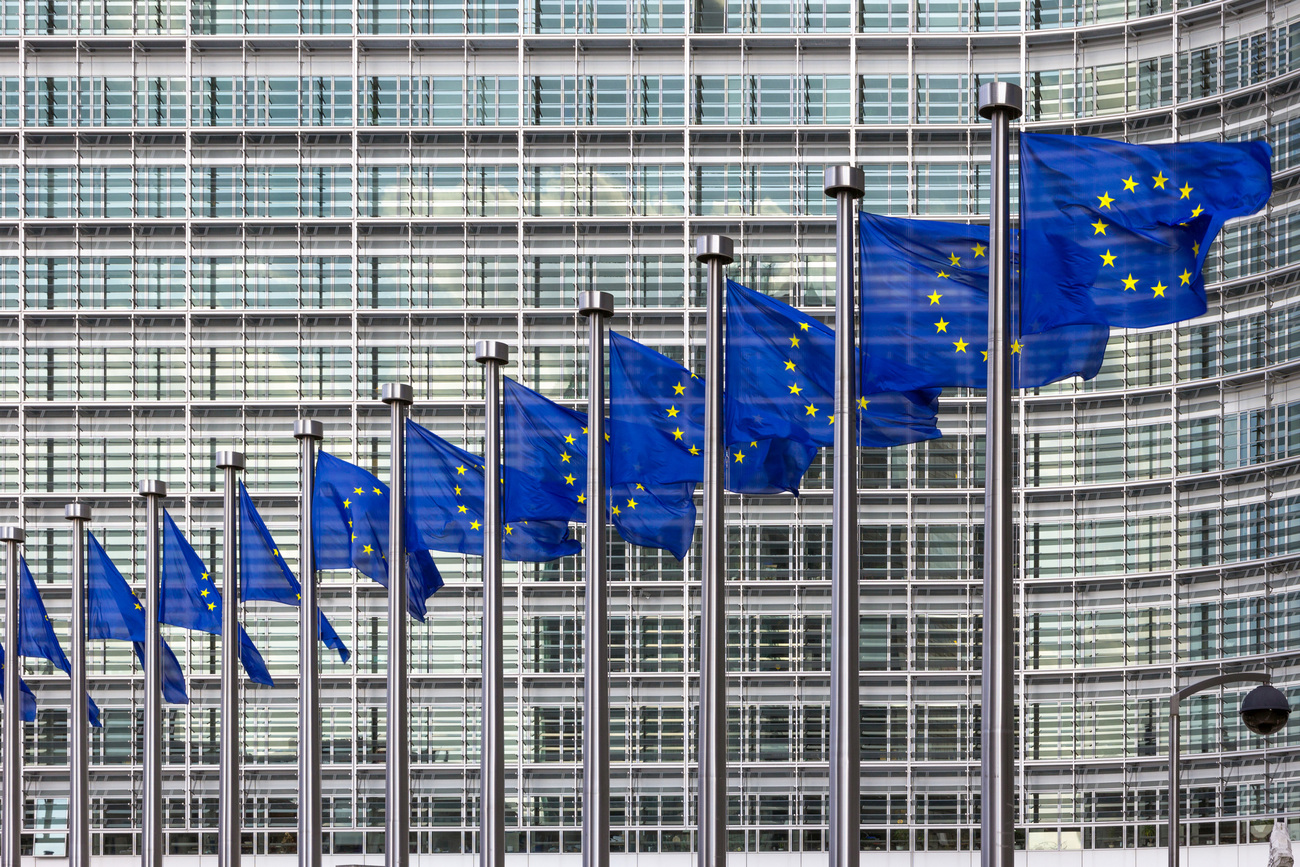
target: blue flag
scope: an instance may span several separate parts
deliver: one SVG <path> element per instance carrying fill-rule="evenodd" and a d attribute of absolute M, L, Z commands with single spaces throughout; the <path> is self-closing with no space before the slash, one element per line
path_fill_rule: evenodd
<path fill-rule="evenodd" d="M 833 330 L 797 309 L 729 280 L 727 284 L 725 413 L 728 443 L 743 443 L 747 439 L 775 438 L 811 447 L 807 460 L 793 477 L 776 479 L 782 488 L 793 492 L 820 447 L 834 445 L 835 336 Z M 857 398 L 860 446 L 887 447 L 937 438 L 938 388 L 921 391 L 868 393 Z"/>
<path fill-rule="evenodd" d="M 507 377 L 503 421 L 505 472 L 504 514 L 507 521 L 546 519 L 584 522 L 587 493 L 587 414 L 563 407 Z M 633 544 L 667 549 L 681 559 L 690 545 L 695 521 L 692 492 L 694 485 L 671 484 L 661 489 L 648 489 L 644 484 L 625 481 L 615 485 L 607 480 L 607 514 L 622 537 Z M 606 448 L 607 466 L 611 463 Z"/>
<path fill-rule="evenodd" d="M 449 443 L 412 421 L 407 420 L 407 535 L 409 547 L 482 556 L 484 476 L 482 459 Z M 542 562 L 577 553 L 580 546 L 569 534 L 567 520 L 505 522 L 503 540 L 503 560 Z"/>
<path fill-rule="evenodd" d="M 1116 327 L 1150 327 L 1196 317 L 1207 309 L 1202 269 L 1211 244 L 1226 220 L 1260 211 L 1271 195 L 1271 149 L 1265 142 L 1134 145 L 1095 138 L 1023 133 L 1020 138 L 1020 212 L 1023 237 L 1023 273 L 1029 278 L 1023 303 L 1025 333 L 1040 333 L 1058 325 L 1100 321 Z"/>
<path fill-rule="evenodd" d="M 300 606 L 301 586 L 288 567 L 241 480 L 239 484 L 240 496 L 240 588 L 242 601 L 270 601 L 295 606 Z M 350 653 L 324 614 L 317 608 L 317 617 L 320 640 L 327 646 L 338 651 L 343 662 L 349 659 Z"/>
<path fill-rule="evenodd" d="M 862 344 L 860 359 L 861 388 L 864 392 L 947 386 L 985 388 L 987 383 L 988 289 L 988 227 L 897 218 L 860 214 Z M 1056 326 L 1041 334 L 1024 334 L 1020 324 L 1017 281 L 1013 278 L 1010 332 L 1013 382 L 1016 388 L 1036 387 L 1073 376 L 1094 377 L 1100 367 L 1110 329 L 1096 318 Z"/>
<path fill-rule="evenodd" d="M 356 569 L 387 589 L 388 583 L 387 553 L 389 542 L 389 520 L 390 502 L 388 486 L 362 468 L 321 451 L 318 455 L 313 500 L 313 535 L 317 569 Z M 410 615 L 421 622 L 425 621 L 427 599 L 443 586 L 443 580 L 427 549 L 412 549 L 408 541 L 407 562 L 407 610 Z"/>
<path fill-rule="evenodd" d="M 94 535 L 88 532 L 88 584 L 87 595 L 88 639 L 129 640 L 143 668 L 145 664 L 144 643 L 146 636 L 146 622 L 144 608 Z M 188 704 L 188 697 L 183 674 L 178 659 L 165 640 L 160 639 L 163 681 L 162 687 L 165 701 L 175 704 Z"/>
<path fill-rule="evenodd" d="M 37 586 L 24 558 L 20 557 L 20 584 L 18 642 L 18 656 L 46 659 L 71 677 L 71 665 L 61 648 Z M 101 727 L 99 708 L 91 697 L 87 695 L 89 721 L 93 727 Z"/>
<path fill-rule="evenodd" d="M 209 572 L 168 513 L 164 509 L 163 555 L 159 622 L 187 629 L 218 635 L 222 634 L 222 599 Z M 244 627 L 239 626 L 240 661 L 253 682 L 269 686 L 274 685 L 261 654 L 253 644 Z"/>
<path fill-rule="evenodd" d="M 21 706 L 21 715 L 24 722 L 36 722 L 36 702 L 34 694 L 24 680 L 20 677 L 19 682 Z M 0 647 L 0 701 L 4 697 L 3 685 L 4 655 L 3 647 Z"/>

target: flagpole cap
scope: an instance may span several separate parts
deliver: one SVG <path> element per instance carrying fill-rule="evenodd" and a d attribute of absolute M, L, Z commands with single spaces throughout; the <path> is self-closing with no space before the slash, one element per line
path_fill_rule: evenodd
<path fill-rule="evenodd" d="M 81 521 L 87 521 L 91 519 L 91 508 L 88 504 L 78 503 L 66 504 L 64 516 L 66 520 Z"/>
<path fill-rule="evenodd" d="M 606 316 L 612 316 L 614 312 L 614 304 L 613 297 L 610 293 L 592 290 L 584 290 L 578 295 L 578 312 L 585 316 L 597 315 Z"/>
<path fill-rule="evenodd" d="M 828 166 L 824 171 L 824 193 L 830 197 L 835 197 L 842 193 L 847 193 L 853 198 L 861 197 L 865 190 L 865 177 L 863 171 L 858 167 L 846 165 Z"/>
<path fill-rule="evenodd" d="M 166 483 L 160 480 L 141 480 L 138 485 L 138 492 L 140 496 L 148 497 L 152 496 L 163 497 L 167 495 L 167 488 Z"/>
<path fill-rule="evenodd" d="M 409 405 L 413 403 L 413 388 L 409 384 L 401 383 L 389 383 L 383 385 L 381 389 L 381 401 L 386 404 L 398 404 Z"/>
<path fill-rule="evenodd" d="M 308 439 L 318 440 L 323 438 L 323 424 L 317 421 L 308 419 L 295 420 L 294 427 L 294 437 L 299 440 Z"/>
<path fill-rule="evenodd" d="M 981 85 L 978 91 L 978 112 L 981 117 L 991 120 L 998 111 L 1006 111 L 1009 120 L 1018 119 L 1023 113 L 1023 93 L 1020 87 L 1012 83 L 999 81 Z"/>
<path fill-rule="evenodd" d="M 475 355 L 476 361 L 482 364 L 494 362 L 503 364 L 509 361 L 510 348 L 508 344 L 502 341 L 492 340 L 481 340 L 475 342 Z"/>
<path fill-rule="evenodd" d="M 25 530 L 21 527 L 14 525 L 0 526 L 0 541 L 6 542 L 23 543 L 25 540 Z"/>
<path fill-rule="evenodd" d="M 245 469 L 246 463 L 245 456 L 242 452 L 234 451 L 223 451 L 216 454 L 216 468 L 241 470 Z"/>
<path fill-rule="evenodd" d="M 732 239 L 723 235 L 704 235 L 696 238 L 695 257 L 697 262 L 706 263 L 717 261 L 723 265 L 731 264 L 734 260 L 734 244 Z"/>

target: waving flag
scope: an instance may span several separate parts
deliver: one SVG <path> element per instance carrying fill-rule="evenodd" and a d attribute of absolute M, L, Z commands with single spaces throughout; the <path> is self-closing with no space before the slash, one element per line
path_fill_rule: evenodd
<path fill-rule="evenodd" d="M 21 714 L 24 722 L 36 722 L 36 702 L 34 694 L 24 680 L 20 677 L 18 681 L 21 695 Z M 3 684 L 4 654 L 3 647 L 0 647 L 0 700 L 3 700 Z"/>
<path fill-rule="evenodd" d="M 28 657 L 46 659 L 71 677 L 71 665 L 61 648 L 37 586 L 24 558 L 20 557 L 20 585 L 18 639 L 18 655 Z M 91 725 L 101 727 L 99 707 L 87 694 L 88 714 Z"/>

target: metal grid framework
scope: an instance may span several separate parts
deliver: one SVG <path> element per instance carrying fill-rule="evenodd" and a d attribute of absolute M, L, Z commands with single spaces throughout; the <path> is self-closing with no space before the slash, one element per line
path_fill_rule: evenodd
<path fill-rule="evenodd" d="M 471 341 L 501 338 L 518 348 L 505 372 L 573 406 L 585 395 L 576 294 L 591 288 L 615 295 L 614 328 L 702 368 L 702 272 L 688 257 L 693 237 L 717 231 L 736 239 L 735 279 L 830 317 L 834 210 L 819 188 L 825 164 L 862 165 L 868 210 L 963 220 L 987 219 L 987 132 L 971 107 L 979 82 L 1009 76 L 1026 88 L 1026 127 L 1144 141 L 1266 137 L 1275 147 L 1276 193 L 1263 216 L 1227 227 L 1210 262 L 1211 312 L 1189 324 L 1115 336 L 1098 380 L 1045 388 L 1018 401 L 1020 824 L 1029 849 L 1161 845 L 1165 700 L 1176 683 L 1239 666 L 1268 666 L 1282 687 L 1299 682 L 1300 248 L 1293 180 L 1300 146 L 1300 4 L 1292 2 L 904 3 L 591 3 L 342 3 L 0 1 L 0 350 L 11 373 L 0 386 L 0 514 L 27 526 L 27 555 L 65 642 L 69 618 L 67 504 L 74 496 L 94 506 L 92 529 L 137 588 L 143 574 L 143 511 L 132 482 L 164 479 L 168 505 L 213 571 L 221 568 L 219 449 L 248 454 L 246 480 L 289 563 L 297 562 L 296 417 L 324 422 L 323 449 L 387 475 L 387 415 L 378 386 L 410 381 L 415 420 L 472 449 L 481 449 L 481 381 Z M 977 847 L 982 394 L 949 392 L 939 441 L 861 455 L 863 849 L 948 850 Z M 731 498 L 732 849 L 819 852 L 826 844 L 831 490 L 825 454 L 798 498 Z M 692 849 L 699 547 L 685 563 L 611 539 L 613 846 L 624 852 Z M 575 559 L 506 568 L 508 847 L 520 851 L 575 851 L 579 837 L 582 567 Z M 412 824 L 420 853 L 473 851 L 477 812 L 480 565 L 451 556 L 438 558 L 448 582 L 411 633 Z M 323 575 L 322 604 L 356 654 L 348 666 L 322 652 L 326 853 L 379 852 L 383 825 L 384 598 L 379 587 L 349 573 Z M 1300 815 L 1299 733 L 1258 742 L 1238 727 L 1235 690 L 1190 701 L 1184 711 L 1187 829 L 1197 845 L 1263 839 L 1270 814 Z M 295 611 L 259 603 L 244 612 L 278 687 L 245 689 L 245 850 L 295 850 Z M 167 851 L 215 852 L 218 664 L 215 639 L 164 629 L 191 679 L 191 706 L 165 711 Z M 93 853 L 139 853 L 138 757 L 131 730 L 144 682 L 124 643 L 92 644 L 92 690 L 107 724 L 92 734 Z M 57 847 L 66 807 L 66 681 L 46 665 L 26 664 L 42 710 L 28 737 L 25 799 L 36 847 Z"/>

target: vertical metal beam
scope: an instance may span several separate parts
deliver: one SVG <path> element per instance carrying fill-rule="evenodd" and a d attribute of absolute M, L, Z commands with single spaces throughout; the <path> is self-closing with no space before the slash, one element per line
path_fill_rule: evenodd
<path fill-rule="evenodd" d="M 238 550 L 239 509 L 237 473 L 246 467 L 245 457 L 241 452 L 227 451 L 217 453 L 216 466 L 224 470 L 222 596 L 222 613 L 220 703 L 218 854 L 218 867 L 239 867 L 241 856 L 242 811 L 240 775 L 240 681 L 239 610 L 240 600 Z"/>
<path fill-rule="evenodd" d="M 6 560 L 5 564 L 4 679 L 4 716 L 2 770 L 0 785 L 0 831 L 4 835 L 0 847 L 0 867 L 20 867 L 22 807 L 22 758 L 23 728 L 19 679 L 20 670 L 18 633 L 20 589 L 19 584 L 18 545 L 25 541 L 25 531 L 19 526 L 2 526 L 0 530 L 0 541 L 5 542 Z"/>
<path fill-rule="evenodd" d="M 1014 618 L 1012 446 L 1012 382 L 1009 338 L 1011 297 L 1010 144 L 1009 122 L 1022 114 L 1021 88 L 1007 82 L 996 82 L 979 87 L 979 115 L 991 121 L 988 360 L 986 418 L 985 547 L 983 586 L 981 867 L 1014 867 Z"/>
<path fill-rule="evenodd" d="M 1179 867 L 1180 851 L 1180 818 L 1181 804 L 1179 795 L 1180 785 L 1180 750 L 1181 724 L 1178 698 L 1175 696 L 1170 704 L 1168 728 L 1169 750 L 1168 811 L 1168 867 Z"/>
<path fill-rule="evenodd" d="M 405 475 L 405 423 L 408 409 L 413 401 L 413 388 L 406 384 L 385 384 L 381 390 L 381 400 L 390 407 L 390 498 L 388 556 L 388 595 L 387 599 L 388 635 L 387 657 L 385 863 L 389 867 L 405 867 L 409 862 L 409 771 L 406 576 L 404 483 Z"/>
<path fill-rule="evenodd" d="M 314 481 L 317 443 L 323 438 L 323 426 L 320 422 L 305 419 L 294 422 L 294 436 L 300 447 L 299 577 L 301 590 L 299 618 L 298 670 L 299 682 L 299 712 L 298 867 L 320 867 L 322 814 L 321 797 L 321 712 L 319 699 L 318 600 L 312 519 Z"/>
<path fill-rule="evenodd" d="M 698 763 L 698 867 L 725 867 L 727 852 L 727 784 L 726 573 L 725 482 L 726 451 L 723 424 L 724 323 L 724 267 L 734 261 L 734 243 L 722 234 L 697 237 L 695 259 L 707 266 L 706 299 L 706 332 L 703 507 L 701 582 L 701 655 Z"/>
<path fill-rule="evenodd" d="M 585 613 L 583 750 L 582 847 L 582 867 L 609 867 L 610 763 L 609 661 L 607 607 L 607 552 L 605 451 L 605 319 L 614 314 L 613 296 L 606 292 L 584 291 L 579 296 L 578 312 L 588 318 L 588 447 L 586 519 L 587 528 Z"/>
<path fill-rule="evenodd" d="M 480 867 L 503 867 L 505 802 L 503 680 L 503 600 L 501 498 L 499 478 L 501 463 L 501 369 L 509 359 L 509 346 L 502 341 L 482 340 L 475 343 L 475 359 L 484 366 L 485 433 L 483 537 L 482 714 L 481 786 L 480 793 Z"/>
<path fill-rule="evenodd" d="M 87 609 L 86 566 L 85 557 L 86 525 L 91 517 L 91 507 L 85 504 L 67 504 L 64 518 L 73 522 L 71 541 L 71 566 L 72 602 L 70 660 L 71 668 L 69 734 L 69 772 L 68 847 L 69 867 L 90 867 L 88 767 L 88 706 L 86 665 Z"/>
<path fill-rule="evenodd" d="M 857 436 L 857 347 L 855 273 L 854 201 L 864 193 L 864 174 L 853 166 L 831 166 L 824 170 L 824 192 L 836 198 L 835 333 L 835 368 L 833 476 L 832 641 L 830 716 L 830 746 L 829 867 L 857 867 L 860 861 L 860 705 L 859 640 L 860 575 L 858 517 Z"/>
<path fill-rule="evenodd" d="M 160 615 L 161 601 L 161 534 L 162 500 L 167 494 L 166 484 L 158 479 L 139 482 L 138 493 L 146 499 L 146 574 L 144 672 L 145 685 L 143 735 L 142 835 L 141 867 L 162 867 L 163 855 L 162 810 L 162 692 Z"/>

